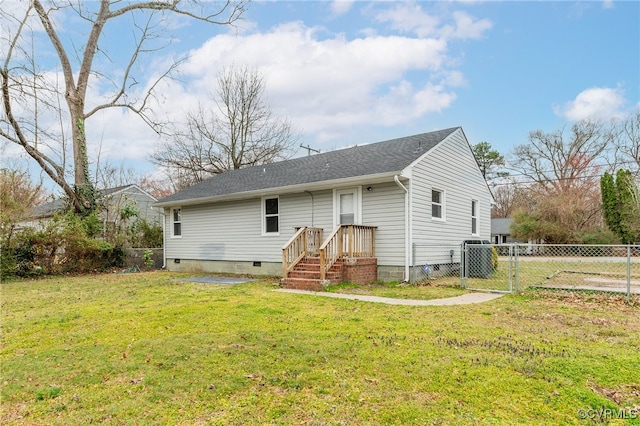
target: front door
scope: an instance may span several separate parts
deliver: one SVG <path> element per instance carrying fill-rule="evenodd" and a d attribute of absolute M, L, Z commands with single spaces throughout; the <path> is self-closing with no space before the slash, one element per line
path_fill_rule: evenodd
<path fill-rule="evenodd" d="M 359 188 L 351 188 L 349 189 L 335 190 L 335 205 L 334 209 L 335 215 L 335 221 L 336 225 L 360 224 L 361 220 L 360 213 L 360 192 Z"/>

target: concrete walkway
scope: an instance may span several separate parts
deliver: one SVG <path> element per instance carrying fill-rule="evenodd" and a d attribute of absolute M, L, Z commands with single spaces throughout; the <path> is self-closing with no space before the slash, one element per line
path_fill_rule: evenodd
<path fill-rule="evenodd" d="M 373 296 L 348 294 L 325 292 L 318 292 L 302 290 L 288 289 L 278 289 L 274 291 L 281 292 L 308 295 L 320 296 L 343 299 L 347 299 L 396 305 L 417 306 L 437 306 L 460 305 L 486 302 L 503 296 L 505 294 L 499 293 L 489 293 L 475 292 L 453 297 L 439 299 L 423 300 L 401 299 Z"/>

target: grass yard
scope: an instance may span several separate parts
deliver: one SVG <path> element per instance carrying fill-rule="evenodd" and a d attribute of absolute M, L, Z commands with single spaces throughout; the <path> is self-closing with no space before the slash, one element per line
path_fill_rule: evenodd
<path fill-rule="evenodd" d="M 350 294 L 367 295 L 392 298 L 407 299 L 427 300 L 459 296 L 469 292 L 460 287 L 460 282 L 459 277 L 455 285 L 450 285 L 451 280 L 443 281 L 447 278 L 442 278 L 438 281 L 428 282 L 422 282 L 415 285 L 404 283 L 394 282 L 384 283 L 384 282 L 365 285 L 359 285 L 351 283 L 343 283 L 327 286 L 325 290 L 330 292 Z"/>
<path fill-rule="evenodd" d="M 636 295 L 629 306 L 622 295 L 533 291 L 518 295 L 508 295 L 488 303 L 458 306 L 408 307 L 272 292 L 276 285 L 266 281 L 231 286 L 195 284 L 177 280 L 185 275 L 155 272 L 147 273 L 56 278 L 1 284 L 1 423 L 26 425 L 117 424 L 313 424 L 369 425 L 374 424 L 592 424 L 611 423 L 640 424 L 640 301 Z M 460 290 L 427 286 L 410 290 L 424 299 L 460 294 Z"/>

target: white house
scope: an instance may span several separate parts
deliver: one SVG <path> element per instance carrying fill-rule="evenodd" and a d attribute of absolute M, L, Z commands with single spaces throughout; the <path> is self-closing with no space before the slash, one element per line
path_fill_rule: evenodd
<path fill-rule="evenodd" d="M 462 128 L 456 127 L 387 141 L 363 145 L 275 163 L 225 172 L 160 200 L 154 205 L 165 209 L 165 264 L 168 270 L 260 274 L 286 276 L 288 285 L 316 289 L 324 280 L 409 280 L 412 244 L 451 245 L 470 239 L 489 239 L 491 234 L 490 213 L 492 198 Z M 315 272 L 296 272 L 297 267 L 313 258 L 325 268 L 319 277 Z M 362 270 L 336 276 L 330 270 L 341 265 L 361 265 Z M 316 283 L 303 282 L 305 277 Z"/>
<path fill-rule="evenodd" d="M 162 223 L 162 209 L 156 209 L 152 206 L 157 200 L 150 194 L 134 184 L 127 185 L 99 190 L 98 194 L 101 200 L 101 206 L 99 212 L 99 216 L 106 228 L 116 226 L 121 219 L 120 216 L 121 210 L 128 205 L 136 209 L 139 217 L 144 219 L 151 223 L 158 222 Z M 65 200 L 61 199 L 56 199 L 36 207 L 29 212 L 28 216 L 18 223 L 18 228 L 31 227 L 42 229 L 56 215 L 63 211 L 66 207 Z"/>

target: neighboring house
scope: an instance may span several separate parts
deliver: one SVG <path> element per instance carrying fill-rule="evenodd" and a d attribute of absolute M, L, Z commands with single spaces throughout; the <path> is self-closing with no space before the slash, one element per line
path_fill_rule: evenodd
<path fill-rule="evenodd" d="M 512 237 L 510 227 L 513 222 L 513 218 L 495 218 L 491 220 L 491 241 L 495 244 L 510 244 L 519 243 L 519 254 L 531 254 L 537 249 L 533 248 L 535 244 L 543 244 L 545 240 L 529 239 L 526 241 L 520 240 Z M 497 247 L 498 253 L 501 255 L 509 255 L 509 248 L 505 246 L 503 247 Z"/>
<path fill-rule="evenodd" d="M 462 128 L 456 127 L 382 142 L 363 145 L 275 163 L 225 172 L 167 197 L 154 205 L 165 209 L 165 264 L 168 270 L 259 274 L 289 276 L 301 259 L 314 258 L 327 268 L 320 277 L 329 280 L 329 266 L 341 257 L 347 257 L 346 264 L 354 264 L 362 257 L 367 279 L 371 278 L 371 259 L 373 259 L 373 280 L 408 280 L 412 263 L 412 247 L 414 243 L 436 246 L 457 245 L 468 239 L 488 239 L 490 235 L 490 213 L 492 198 Z M 303 284 L 297 287 L 318 288 L 317 284 Z M 344 275 L 336 279 L 360 281 Z"/>
<path fill-rule="evenodd" d="M 31 227 L 40 229 L 44 227 L 48 221 L 52 219 L 56 214 L 65 209 L 65 200 L 57 199 L 50 202 L 45 203 L 38 206 L 34 207 L 22 221 L 17 222 L 17 229 L 21 229 L 27 227 Z"/>
<path fill-rule="evenodd" d="M 511 235 L 510 227 L 513 221 L 513 218 L 492 218 L 491 221 L 491 239 L 492 243 L 497 244 L 507 244 L 517 242 Z"/>
<path fill-rule="evenodd" d="M 120 215 L 123 208 L 129 205 L 138 211 L 138 218 L 143 219 L 150 223 L 157 223 L 162 224 L 163 216 L 163 210 L 153 206 L 157 199 L 136 185 L 131 184 L 127 185 L 103 190 L 99 192 L 103 198 L 103 205 L 104 207 L 100 213 L 101 218 L 105 224 L 117 224 L 120 220 Z"/>
<path fill-rule="evenodd" d="M 151 223 L 153 222 L 162 223 L 163 215 L 162 209 L 157 209 L 152 206 L 157 200 L 148 193 L 140 188 L 136 185 L 132 184 L 98 191 L 102 199 L 103 207 L 100 211 L 99 216 L 106 228 L 115 226 L 120 220 L 120 212 L 125 206 L 129 205 L 136 209 L 139 213 L 139 217 L 145 219 Z M 61 199 L 57 199 L 33 208 L 26 219 L 18 223 L 18 228 L 32 227 L 41 229 L 57 214 L 64 210 L 65 206 L 65 201 Z"/>

